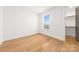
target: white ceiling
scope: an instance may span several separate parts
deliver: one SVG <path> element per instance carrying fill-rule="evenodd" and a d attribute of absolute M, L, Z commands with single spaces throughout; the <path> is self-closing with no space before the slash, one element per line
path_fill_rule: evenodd
<path fill-rule="evenodd" d="M 46 11 L 54 7 L 57 7 L 55 6 L 27 6 L 26 8 L 36 13 L 41 13 Z M 75 10 L 76 6 L 71 7 L 67 6 L 66 9 L 66 13 L 70 12 Z"/>
<path fill-rule="evenodd" d="M 32 11 L 36 13 L 41 13 L 52 8 L 52 6 L 28 6 L 27 8 Z"/>

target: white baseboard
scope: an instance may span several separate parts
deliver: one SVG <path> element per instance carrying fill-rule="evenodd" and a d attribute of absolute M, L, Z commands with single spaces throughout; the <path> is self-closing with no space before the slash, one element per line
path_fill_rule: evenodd
<path fill-rule="evenodd" d="M 44 33 L 40 33 L 46 35 L 53 38 L 60 40 L 65 41 L 65 38 L 63 38 L 56 36 Z"/>
<path fill-rule="evenodd" d="M 5 38 L 4 37 L 4 41 L 13 40 L 19 38 L 24 37 L 28 36 L 26 37 L 33 35 L 38 34 L 36 33 L 32 33 L 30 34 L 26 35 L 28 34 L 24 34 L 13 36 Z"/>

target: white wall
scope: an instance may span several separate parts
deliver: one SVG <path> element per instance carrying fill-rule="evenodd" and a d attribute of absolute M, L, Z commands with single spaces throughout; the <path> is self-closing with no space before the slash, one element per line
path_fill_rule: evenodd
<path fill-rule="evenodd" d="M 3 7 L 0 6 L 0 42 L 3 41 Z"/>
<path fill-rule="evenodd" d="M 55 7 L 50 10 L 39 15 L 41 16 L 40 19 L 40 24 L 41 22 L 40 27 L 40 33 L 42 33 L 55 38 L 65 41 L 65 7 Z M 50 21 L 49 28 L 51 29 L 48 30 L 44 29 L 43 18 L 44 15 L 46 15 L 49 14 L 50 16 L 49 23 Z"/>
<path fill-rule="evenodd" d="M 4 39 L 7 40 L 16 38 L 30 35 L 35 34 L 39 32 L 38 29 L 38 15 L 32 12 L 25 7 L 4 7 Z"/>
<path fill-rule="evenodd" d="M 66 8 L 62 7 L 56 7 L 48 11 L 41 14 L 39 15 L 41 16 L 40 19 L 40 30 L 39 27 L 39 19 L 38 14 L 36 14 L 29 10 L 25 7 L 3 7 L 3 13 L 4 27 L 4 39 L 7 40 L 16 38 L 30 35 L 34 34 L 39 33 L 39 30 L 41 34 L 42 33 L 53 37 L 64 41 L 65 39 L 65 24 L 64 23 L 65 19 L 64 12 L 65 10 L 64 9 Z M 50 16 L 50 26 L 49 24 L 50 28 L 49 30 L 45 30 L 43 27 L 43 23 L 42 19 L 44 15 L 46 15 L 49 14 Z"/>

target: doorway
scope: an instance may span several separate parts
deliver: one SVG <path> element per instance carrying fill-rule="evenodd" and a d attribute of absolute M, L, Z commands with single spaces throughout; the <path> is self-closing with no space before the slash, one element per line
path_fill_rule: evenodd
<path fill-rule="evenodd" d="M 64 42 L 66 42 L 66 46 L 69 47 L 75 47 L 75 45 L 76 39 L 75 41 L 76 37 L 76 24 L 75 11 L 76 7 L 75 6 L 71 7 L 68 6 L 66 9 L 65 20 L 65 35 L 66 39 L 65 37 L 66 41 Z"/>

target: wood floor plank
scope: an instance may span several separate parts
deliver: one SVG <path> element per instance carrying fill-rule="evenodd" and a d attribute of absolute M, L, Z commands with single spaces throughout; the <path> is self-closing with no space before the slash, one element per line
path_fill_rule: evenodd
<path fill-rule="evenodd" d="M 0 51 L 3 52 L 71 52 L 71 51 L 75 52 L 79 51 L 79 43 L 75 41 L 75 38 L 74 37 L 66 36 L 66 41 L 65 42 L 54 38 L 52 38 L 42 34 L 37 34 L 32 36 L 26 37 L 18 38 L 14 40 L 5 41 L 0 47 Z"/>

